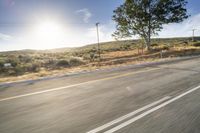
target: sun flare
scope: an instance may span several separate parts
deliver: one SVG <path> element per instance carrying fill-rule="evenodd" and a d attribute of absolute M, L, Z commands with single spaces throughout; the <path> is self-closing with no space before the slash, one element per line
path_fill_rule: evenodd
<path fill-rule="evenodd" d="M 36 28 L 36 33 L 40 36 L 45 39 L 49 39 L 53 37 L 54 38 L 58 37 L 56 36 L 60 34 L 61 30 L 58 24 L 54 23 L 55 22 L 47 21 L 49 22 L 45 22 L 38 24 L 38 26 Z"/>
<path fill-rule="evenodd" d="M 53 48 L 60 44 L 64 39 L 66 35 L 66 33 L 63 27 L 60 23 L 50 20 L 45 20 L 47 21 L 43 21 L 36 24 L 31 31 L 31 34 L 30 39 L 34 45 L 38 45 L 39 47 L 46 48 Z"/>

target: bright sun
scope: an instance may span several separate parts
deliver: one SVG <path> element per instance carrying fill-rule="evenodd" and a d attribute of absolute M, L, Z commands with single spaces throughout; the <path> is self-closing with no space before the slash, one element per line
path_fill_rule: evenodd
<path fill-rule="evenodd" d="M 57 37 L 58 33 L 59 35 L 61 30 L 59 26 L 59 25 L 53 22 L 49 21 L 50 22 L 43 22 L 39 24 L 38 25 L 36 28 L 36 32 L 38 32 L 38 35 L 45 39 L 48 39 L 53 37 L 53 38 Z"/>
<path fill-rule="evenodd" d="M 64 39 L 66 34 L 64 31 L 64 28 L 57 22 L 56 22 L 49 20 L 45 20 L 47 21 L 43 21 L 37 24 L 36 25 L 33 29 L 32 31 L 33 31 L 31 36 L 31 40 L 34 45 L 39 45 L 39 47 L 44 49 L 48 48 L 52 48 L 56 47 L 57 44 L 58 46 L 60 42 L 61 44 Z"/>

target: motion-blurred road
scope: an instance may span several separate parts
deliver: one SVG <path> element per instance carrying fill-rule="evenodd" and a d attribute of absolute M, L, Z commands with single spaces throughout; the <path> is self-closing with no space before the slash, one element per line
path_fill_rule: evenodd
<path fill-rule="evenodd" d="M 32 81 L 19 83 L 0 85 L 0 133 L 87 133 L 96 133 L 105 132 L 110 133 L 114 132 L 119 133 L 199 133 L 200 131 L 200 74 L 200 58 L 193 58 L 189 59 L 163 62 L 155 64 L 123 67 L 115 69 L 103 70 L 93 72 L 85 73 L 45 80 Z"/>

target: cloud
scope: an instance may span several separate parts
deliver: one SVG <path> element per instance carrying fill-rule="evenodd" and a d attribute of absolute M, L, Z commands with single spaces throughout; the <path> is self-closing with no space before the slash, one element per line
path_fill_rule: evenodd
<path fill-rule="evenodd" d="M 83 16 L 83 21 L 86 23 L 88 23 L 90 18 L 92 17 L 92 13 L 88 10 L 90 9 L 85 8 L 83 9 L 77 10 L 76 13 L 78 14 L 82 14 Z"/>
<path fill-rule="evenodd" d="M 12 38 L 12 36 L 6 34 L 0 33 L 0 40 L 7 41 L 11 40 Z"/>

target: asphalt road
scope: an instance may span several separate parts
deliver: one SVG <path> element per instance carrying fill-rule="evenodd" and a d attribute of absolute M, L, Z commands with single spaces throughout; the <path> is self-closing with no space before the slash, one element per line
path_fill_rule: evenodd
<path fill-rule="evenodd" d="M 52 79 L 0 85 L 0 133 L 99 133 L 103 132 L 110 133 L 114 132 L 119 133 L 199 133 L 200 131 L 200 58 L 194 58 L 190 59 L 146 65 L 136 66 L 130 66 L 121 68 L 97 71 L 93 72 L 60 77 Z"/>

